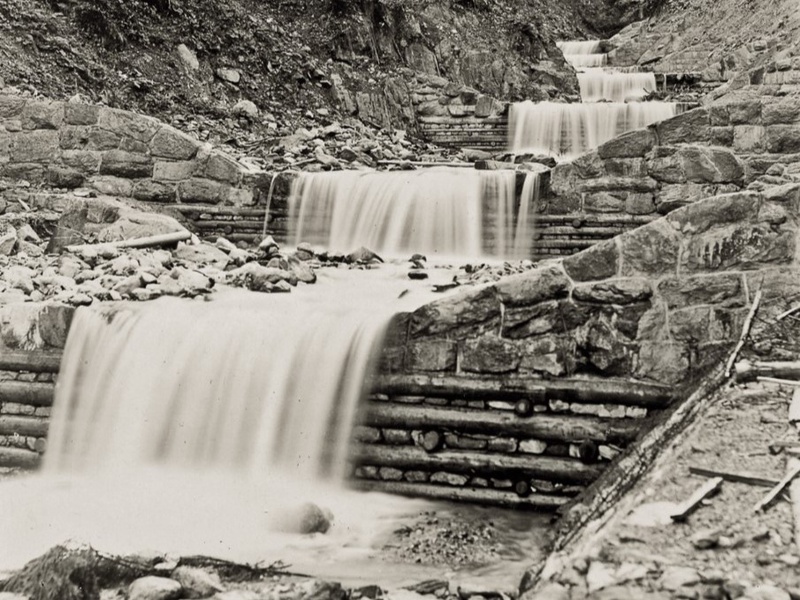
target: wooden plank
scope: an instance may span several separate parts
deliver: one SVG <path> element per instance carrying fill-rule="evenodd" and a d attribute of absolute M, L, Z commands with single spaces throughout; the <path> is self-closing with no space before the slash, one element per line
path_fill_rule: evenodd
<path fill-rule="evenodd" d="M 788 415 L 788 419 L 791 425 L 800 422 L 800 388 L 794 390 L 792 400 L 790 404 Z"/>
<path fill-rule="evenodd" d="M 430 454 L 418 447 L 359 444 L 353 452 L 357 464 L 434 471 L 443 471 L 495 477 L 503 476 L 522 477 L 538 479 L 561 483 L 586 485 L 595 480 L 603 470 L 602 465 L 587 465 L 576 459 L 534 455 L 504 455 L 454 450 L 446 450 Z"/>
<path fill-rule="evenodd" d="M 798 462 L 792 467 L 791 467 L 785 477 L 764 496 L 753 508 L 753 512 L 757 512 L 768 509 L 770 505 L 774 502 L 783 491 L 800 473 L 800 462 Z"/>
<path fill-rule="evenodd" d="M 0 467 L 16 467 L 28 469 L 33 469 L 39 466 L 42 457 L 36 452 L 22 448 L 6 447 L 0 447 Z"/>
<path fill-rule="evenodd" d="M 737 362 L 734 369 L 737 381 L 751 381 L 761 377 L 767 377 L 792 380 L 800 380 L 800 361 L 771 361 L 767 362 L 742 360 Z"/>
<path fill-rule="evenodd" d="M 41 373 L 57 373 L 59 369 L 61 358 L 61 353 L 46 351 L 33 351 L 29 352 L 11 351 L 4 350 L 0 352 L 0 370 L 17 371 L 23 371 Z"/>
<path fill-rule="evenodd" d="M 0 381 L 0 402 L 11 402 L 36 406 L 51 406 L 53 402 L 55 387 L 55 383 L 39 382 L 5 381 Z"/>
<path fill-rule="evenodd" d="M 719 477 L 726 481 L 741 483 L 764 487 L 771 487 L 777 484 L 778 480 L 764 478 L 748 473 L 740 473 L 719 471 L 700 467 L 689 467 L 690 474 L 713 478 Z"/>
<path fill-rule="evenodd" d="M 620 379 L 575 379 L 565 378 L 548 380 L 533 378 L 473 378 L 455 375 L 390 374 L 380 376 L 373 382 L 372 391 L 377 393 L 471 399 L 490 399 L 505 400 L 530 399 L 541 402 L 543 393 L 546 400 L 555 399 L 579 403 L 611 403 L 629 406 L 637 406 L 653 409 L 663 408 L 669 405 L 673 397 L 674 389 L 665 386 Z"/>
<path fill-rule="evenodd" d="M 758 309 L 762 295 L 762 291 L 760 288 L 756 293 L 753 302 L 743 325 L 740 337 L 735 347 L 726 364 L 725 372 L 727 376 L 731 375 L 734 364 L 749 335 L 753 319 Z"/>
<path fill-rule="evenodd" d="M 796 380 L 785 379 L 770 377 L 764 377 L 760 376 L 755 379 L 761 383 L 769 383 L 773 384 L 786 386 L 791 387 L 796 387 L 800 386 L 800 381 Z"/>
<path fill-rule="evenodd" d="M 547 441 L 578 443 L 588 440 L 604 443 L 628 445 L 638 434 L 642 424 L 638 419 L 606 418 L 578 415 L 536 413 L 528 417 L 520 417 L 512 412 L 495 411 L 408 404 L 399 404 L 378 401 L 369 403 L 364 412 L 364 422 L 367 426 L 416 429 L 448 429 L 476 433 L 516 435 Z"/>
<path fill-rule="evenodd" d="M 698 508 L 705 499 L 718 492 L 723 483 L 723 477 L 714 477 L 706 482 L 699 488 L 685 501 L 679 505 L 675 511 L 670 516 L 673 521 L 680 522 L 685 521 L 688 516 Z"/>
<path fill-rule="evenodd" d="M 533 493 L 524 498 L 511 491 L 477 488 L 470 488 L 454 487 L 424 483 L 417 483 L 370 480 L 357 480 L 350 483 L 358 489 L 406 496 L 431 498 L 439 500 L 456 501 L 507 507 L 510 508 L 552 511 L 567 503 L 571 498 L 564 496 L 537 493 Z"/>

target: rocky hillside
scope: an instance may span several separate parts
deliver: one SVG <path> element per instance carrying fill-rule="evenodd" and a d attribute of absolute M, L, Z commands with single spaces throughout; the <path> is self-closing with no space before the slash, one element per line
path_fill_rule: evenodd
<path fill-rule="evenodd" d="M 293 128 L 330 115 L 346 116 L 355 109 L 344 100 L 362 90 L 384 92 L 383 81 L 395 75 L 407 82 L 413 70 L 468 86 L 501 99 L 548 98 L 576 92 L 574 75 L 553 44 L 557 39 L 604 35 L 591 23 L 615 19 L 614 30 L 639 15 L 638 0 L 445 0 L 285 0 L 262 2 L 247 0 L 0 0 L 0 83 L 58 99 L 80 93 L 92 101 L 137 110 L 170 120 L 175 116 L 200 115 L 224 119 L 238 100 L 249 99 L 261 109 L 265 135 L 284 123 Z M 225 127 L 217 139 L 225 142 Z"/>

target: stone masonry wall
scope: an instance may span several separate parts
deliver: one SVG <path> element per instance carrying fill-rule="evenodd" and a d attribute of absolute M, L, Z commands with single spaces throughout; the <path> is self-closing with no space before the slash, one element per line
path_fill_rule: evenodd
<path fill-rule="evenodd" d="M 59 102 L 5 95 L 0 97 L 0 176 L 70 188 L 89 186 L 102 193 L 156 203 L 205 204 L 241 206 L 253 203 L 252 182 L 253 173 L 240 163 L 185 134 L 152 118 L 126 111 L 79 103 Z"/>

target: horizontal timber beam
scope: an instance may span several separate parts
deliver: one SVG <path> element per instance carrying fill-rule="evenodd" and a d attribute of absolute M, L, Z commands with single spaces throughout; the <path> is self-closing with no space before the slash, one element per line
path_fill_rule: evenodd
<path fill-rule="evenodd" d="M 617 419 L 586 416 L 535 413 L 528 417 L 520 417 L 512 412 L 508 412 L 400 404 L 374 401 L 368 404 L 364 416 L 365 424 L 374 427 L 383 427 L 425 429 L 451 429 L 461 432 L 523 436 L 546 441 L 555 441 L 571 443 L 580 443 L 587 440 L 625 445 L 635 439 L 642 426 L 641 421 L 636 419 Z"/>
<path fill-rule="evenodd" d="M 61 353 L 51 352 L 31 352 L 9 351 L 0 351 L 0 370 L 56 373 L 58 372 L 61 359 Z"/>
<path fill-rule="evenodd" d="M 459 501 L 521 509 L 554 511 L 572 499 L 570 497 L 535 493 L 522 497 L 511 491 L 477 488 L 464 488 L 422 483 L 368 480 L 355 480 L 350 484 L 357 489 L 407 496 L 431 498 L 440 500 Z"/>
<path fill-rule="evenodd" d="M 553 482 L 570 484 L 587 485 L 594 481 L 603 471 L 603 466 L 583 464 L 580 460 L 536 455 L 525 456 L 488 454 L 478 452 L 447 450 L 429 454 L 423 449 L 411 446 L 399 447 L 363 444 L 356 445 L 354 456 L 357 464 L 406 469 L 417 469 L 492 476 L 512 476 L 541 479 Z"/>
<path fill-rule="evenodd" d="M 9 402 L 38 406 L 52 406 L 55 390 L 55 384 L 42 382 L 2 381 L 0 384 L 0 403 Z"/>
<path fill-rule="evenodd" d="M 553 379 L 475 378 L 452 375 L 437 376 L 418 374 L 386 374 L 378 377 L 371 388 L 374 393 L 405 395 L 449 397 L 468 399 L 516 400 L 525 398 L 540 402 L 544 399 L 557 399 L 580 403 L 608 403 L 657 409 L 667 407 L 672 399 L 672 389 L 665 386 L 623 380 L 601 379 Z"/>

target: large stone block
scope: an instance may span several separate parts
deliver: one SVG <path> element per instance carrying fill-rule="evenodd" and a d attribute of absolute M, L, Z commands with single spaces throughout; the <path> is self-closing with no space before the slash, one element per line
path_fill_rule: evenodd
<path fill-rule="evenodd" d="M 672 339 L 678 341 L 693 344 L 698 344 L 709 340 L 709 328 L 711 308 L 707 306 L 694 306 L 670 311 L 669 316 L 669 328 Z"/>
<path fill-rule="evenodd" d="M 709 129 L 709 115 L 706 109 L 698 108 L 650 126 L 655 129 L 660 144 L 665 145 L 708 142 L 710 134 Z"/>
<path fill-rule="evenodd" d="M 618 237 L 621 244 L 621 275 L 626 276 L 644 275 L 649 276 L 658 276 L 676 272 L 679 252 L 680 235 L 665 220 L 659 220 Z"/>
<path fill-rule="evenodd" d="M 120 135 L 112 131 L 104 130 L 93 126 L 88 137 L 88 142 L 87 149 L 104 151 L 107 150 L 113 150 L 119 148 L 121 144 L 122 138 Z"/>
<path fill-rule="evenodd" d="M 765 135 L 766 131 L 765 127 L 758 125 L 738 125 L 734 127 L 733 145 L 733 149 L 737 152 L 759 153 L 765 151 Z"/>
<path fill-rule="evenodd" d="M 8 119 L 18 117 L 21 113 L 28 99 L 14 95 L 0 95 L 0 119 Z"/>
<path fill-rule="evenodd" d="M 678 149 L 676 147 L 671 153 L 662 152 L 648 161 L 648 174 L 654 179 L 660 182 L 669 184 L 678 183 L 682 183 L 686 181 L 686 173 L 684 167 L 684 162 L 679 154 L 677 153 Z"/>
<path fill-rule="evenodd" d="M 161 181 L 181 181 L 191 178 L 195 173 L 197 165 L 196 161 L 156 161 L 154 165 L 153 174 L 153 179 Z"/>
<path fill-rule="evenodd" d="M 64 117 L 64 111 L 63 104 L 59 102 L 45 101 L 29 101 L 25 105 L 19 117 L 21 122 L 22 128 L 26 130 L 51 129 L 58 129 L 62 124 Z"/>
<path fill-rule="evenodd" d="M 65 165 L 76 169 L 86 174 L 95 173 L 98 171 L 102 156 L 101 152 L 86 150 L 64 150 L 61 154 L 61 160 Z"/>
<path fill-rule="evenodd" d="M 563 260 L 563 266 L 567 274 L 575 281 L 590 281 L 606 279 L 617 275 L 619 269 L 620 259 L 618 248 L 614 239 L 606 240 Z"/>
<path fill-rule="evenodd" d="M 115 133 L 121 137 L 129 137 L 142 142 L 148 143 L 162 126 L 160 122 L 153 118 L 121 110 L 102 107 L 100 110 L 97 123 L 101 128 Z"/>
<path fill-rule="evenodd" d="M 669 385 L 676 385 L 683 382 L 689 374 L 690 367 L 689 350 L 684 344 L 678 343 L 657 341 L 655 342 L 644 342 L 640 345 L 636 363 L 635 374 L 637 378 L 646 379 Z"/>
<path fill-rule="evenodd" d="M 560 309 L 561 303 L 555 299 L 530 306 L 518 307 L 507 307 L 503 315 L 502 336 L 511 339 L 520 339 L 543 334 L 563 327 L 562 315 Z"/>
<path fill-rule="evenodd" d="M 89 184 L 95 189 L 103 194 L 114 196 L 128 197 L 132 196 L 133 184 L 131 180 L 112 176 L 95 176 L 90 179 Z"/>
<path fill-rule="evenodd" d="M 643 178 L 648 176 L 647 167 L 647 163 L 645 159 L 641 157 L 635 158 L 616 158 L 606 159 L 604 163 L 605 170 L 611 177 L 624 177 Z"/>
<path fill-rule="evenodd" d="M 769 102 L 765 102 L 762 108 L 762 121 L 764 125 L 787 124 L 791 124 L 800 121 L 800 98 L 792 95 Z"/>
<path fill-rule="evenodd" d="M 628 304 L 642 302 L 652 297 L 652 287 L 646 279 L 636 278 L 617 279 L 578 285 L 574 288 L 572 296 L 576 301 L 606 304 Z"/>
<path fill-rule="evenodd" d="M 193 178 L 179 183 L 179 198 L 181 202 L 188 203 L 195 202 L 212 204 L 216 204 L 225 201 L 227 198 L 229 187 L 223 184 L 206 179 L 198 178 Z"/>
<path fill-rule="evenodd" d="M 737 192 L 733 193 L 720 195 L 697 202 L 680 210 L 671 213 L 667 216 L 667 220 L 672 223 L 683 233 L 697 234 L 702 233 L 715 226 L 723 224 L 753 220 L 757 216 L 761 203 L 761 196 L 755 192 Z"/>
<path fill-rule="evenodd" d="M 605 163 L 600 157 L 597 152 L 590 152 L 580 156 L 572 161 L 572 165 L 579 178 L 584 179 L 591 179 L 605 176 L 607 174 L 605 170 Z"/>
<path fill-rule="evenodd" d="M 650 177 L 612 177 L 608 176 L 585 180 L 579 183 L 576 189 L 581 192 L 589 193 L 603 191 L 613 192 L 618 191 L 649 192 L 655 191 L 658 187 L 658 182 L 654 179 Z"/>
<path fill-rule="evenodd" d="M 407 369 L 413 371 L 454 371 L 456 366 L 457 350 L 457 343 L 447 340 L 430 340 L 409 344 L 406 354 L 407 365 Z"/>
<path fill-rule="evenodd" d="M 154 136 L 150 142 L 150 146 L 151 154 L 156 157 L 178 160 L 187 160 L 193 158 L 197 153 L 200 144 L 197 140 L 186 134 L 168 126 L 162 126 Z"/>
<path fill-rule="evenodd" d="M 551 375 L 556 377 L 564 375 L 571 371 L 567 362 L 569 357 L 573 355 L 575 349 L 574 341 L 564 338 L 560 338 L 554 335 L 549 335 L 541 338 L 536 338 L 527 343 L 519 366 L 520 371 Z"/>
<path fill-rule="evenodd" d="M 762 193 L 763 197 L 766 202 L 780 202 L 789 203 L 795 211 L 800 209 L 800 183 L 790 183 L 776 186 L 771 186 L 765 189 Z"/>
<path fill-rule="evenodd" d="M 514 372 L 519 367 L 522 355 L 520 346 L 511 341 L 505 340 L 493 335 L 484 335 L 476 339 L 466 340 L 460 344 L 460 367 L 463 371 L 476 373 L 497 374 Z"/>
<path fill-rule="evenodd" d="M 632 215 L 645 215 L 654 213 L 656 211 L 656 207 L 653 193 L 645 193 L 629 192 L 625 199 L 624 209 L 625 213 Z"/>
<path fill-rule="evenodd" d="M 413 312 L 411 318 L 410 333 L 412 337 L 458 330 L 464 328 L 474 331 L 478 331 L 480 325 L 500 318 L 501 304 L 497 293 L 493 285 L 481 288 L 470 290 L 432 302 L 421 307 Z"/>
<path fill-rule="evenodd" d="M 142 154 L 131 153 L 120 150 L 114 150 L 104 153 L 102 158 L 100 168 L 100 174 L 128 178 L 136 178 L 151 177 L 153 172 L 153 165 L 152 160 L 149 156 Z"/>
<path fill-rule="evenodd" d="M 694 276 L 673 277 L 662 280 L 657 287 L 658 292 L 669 308 L 680 308 L 696 305 L 718 305 L 724 307 L 736 307 L 743 306 L 746 302 L 746 298 L 742 276 L 735 273 L 725 273 Z"/>
<path fill-rule="evenodd" d="M 100 106 L 69 102 L 64 105 L 64 123 L 70 125 L 92 125 L 96 124 L 99 116 Z"/>
<path fill-rule="evenodd" d="M 688 272 L 707 271 L 736 268 L 743 269 L 751 269 L 770 264 L 776 265 L 789 263 L 794 259 L 796 246 L 796 231 L 788 229 L 776 231 L 770 224 L 752 224 L 744 222 L 715 228 L 701 236 L 695 236 L 689 240 L 682 258 L 682 268 Z"/>
<path fill-rule="evenodd" d="M 728 103 L 729 122 L 733 125 L 750 124 L 758 124 L 761 120 L 761 100 L 757 98 L 736 102 Z"/>
<path fill-rule="evenodd" d="M 53 161 L 58 155 L 60 150 L 59 145 L 58 131 L 54 130 L 36 130 L 13 134 L 10 146 L 10 161 L 21 163 L 43 163 Z"/>
<path fill-rule="evenodd" d="M 16 163 L 6 164 L 0 163 L 0 176 L 6 177 L 13 180 L 24 180 L 30 183 L 43 183 L 46 179 L 46 165 L 41 163 Z"/>
<path fill-rule="evenodd" d="M 551 266 L 537 269 L 503 278 L 494 285 L 500 300 L 507 306 L 524 306 L 536 304 L 548 300 L 561 298 L 567 295 L 571 284 L 570 280 L 559 266 Z"/>
<path fill-rule="evenodd" d="M 765 141 L 767 151 L 774 153 L 793 153 L 800 152 L 800 124 L 795 125 L 771 125 L 766 127 Z"/>
<path fill-rule="evenodd" d="M 588 213 L 620 213 L 624 211 L 625 200 L 624 200 L 625 192 L 617 192 L 616 194 L 607 192 L 597 192 L 593 193 L 588 193 L 584 196 L 583 201 L 584 210 Z"/>
<path fill-rule="evenodd" d="M 155 181 L 147 179 L 136 183 L 133 188 L 132 194 L 135 199 L 153 202 L 171 203 L 177 201 L 177 186 L 174 184 Z"/>
<path fill-rule="evenodd" d="M 643 157 L 656 145 L 657 141 L 654 130 L 646 128 L 628 132 L 609 141 L 598 147 L 597 153 L 602 159 L 619 158 Z"/>
<path fill-rule="evenodd" d="M 47 180 L 50 185 L 57 188 L 62 188 L 73 189 L 79 187 L 83 184 L 85 177 L 82 172 L 72 168 L 50 165 L 47 170 Z"/>
<path fill-rule="evenodd" d="M 205 168 L 204 175 L 207 178 L 228 183 L 234 185 L 238 185 L 242 178 L 243 168 L 237 161 L 227 156 L 217 153 L 213 153 L 209 158 Z"/>
<path fill-rule="evenodd" d="M 735 155 L 730 150 L 710 147 L 684 147 L 677 152 L 683 164 L 683 169 L 688 181 L 698 183 L 710 183 L 741 182 L 744 174 L 743 166 Z"/>

